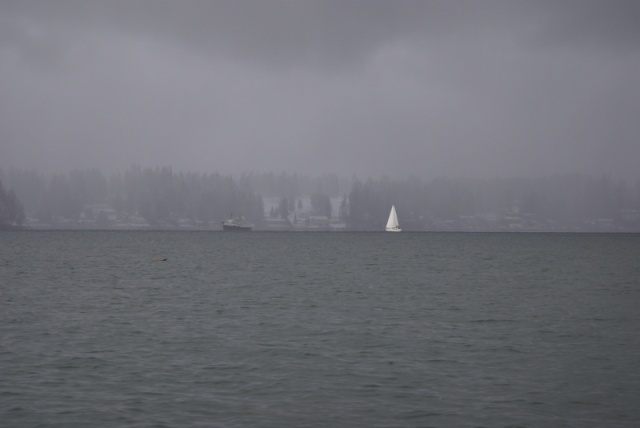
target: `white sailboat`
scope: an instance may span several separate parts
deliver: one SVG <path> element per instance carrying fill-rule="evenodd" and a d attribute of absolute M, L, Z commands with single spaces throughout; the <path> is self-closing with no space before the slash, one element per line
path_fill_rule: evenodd
<path fill-rule="evenodd" d="M 392 205 L 389 217 L 386 226 L 386 231 L 391 232 L 400 232 L 401 230 L 398 220 L 396 211 L 394 205 Z"/>

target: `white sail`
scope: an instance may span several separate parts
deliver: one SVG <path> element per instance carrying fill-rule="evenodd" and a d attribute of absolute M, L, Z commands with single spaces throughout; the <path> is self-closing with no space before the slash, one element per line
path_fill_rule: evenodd
<path fill-rule="evenodd" d="M 396 211 L 394 205 L 392 205 L 391 210 L 386 226 L 386 231 L 395 232 L 400 232 L 401 230 L 398 220 Z"/>

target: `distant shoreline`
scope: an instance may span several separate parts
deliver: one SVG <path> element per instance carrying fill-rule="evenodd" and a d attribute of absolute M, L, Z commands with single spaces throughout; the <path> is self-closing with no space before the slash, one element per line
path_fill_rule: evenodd
<path fill-rule="evenodd" d="M 0 231 L 56 232 L 173 232 L 192 232 L 223 233 L 233 235 L 233 233 L 220 229 L 188 228 L 157 228 L 153 227 L 147 228 L 84 228 L 78 227 L 74 228 L 64 227 L 31 227 L 25 226 L 19 227 L 15 226 L 13 227 L 0 227 Z M 640 234 L 640 230 L 499 230 L 403 230 L 402 234 L 431 234 L 462 233 L 481 234 L 485 233 L 498 234 Z M 254 229 L 251 233 L 326 233 L 334 234 L 345 233 L 388 233 L 384 230 L 368 229 L 330 230 L 316 230 L 312 229 L 304 230 L 288 229 L 290 230 L 274 229 Z"/>

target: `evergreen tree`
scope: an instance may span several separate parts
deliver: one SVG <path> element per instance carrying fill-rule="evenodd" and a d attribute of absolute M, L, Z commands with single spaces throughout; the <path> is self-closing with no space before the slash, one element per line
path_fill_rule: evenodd
<path fill-rule="evenodd" d="M 280 218 L 284 219 L 288 219 L 289 211 L 289 204 L 287 198 L 282 198 L 280 201 L 279 206 L 279 210 Z"/>
<path fill-rule="evenodd" d="M 13 190 L 6 191 L 1 181 L 0 182 L 0 228 L 13 227 L 17 226 L 18 227 L 22 226 L 25 218 L 24 208 Z"/>
<path fill-rule="evenodd" d="M 328 194 L 318 191 L 311 195 L 311 204 L 312 208 L 316 214 L 329 217 L 330 218 L 332 214 L 332 208 L 330 198 Z"/>
<path fill-rule="evenodd" d="M 339 208 L 339 212 L 338 217 L 339 217 L 341 221 L 346 222 L 344 223 L 348 222 L 349 209 L 347 196 L 345 195 L 344 195 Z"/>

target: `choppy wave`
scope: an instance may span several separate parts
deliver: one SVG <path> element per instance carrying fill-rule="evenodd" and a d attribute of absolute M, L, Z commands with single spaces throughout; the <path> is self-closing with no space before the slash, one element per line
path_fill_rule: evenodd
<path fill-rule="evenodd" d="M 391 240 L 384 234 L 262 233 L 245 234 L 158 232 L 34 232 L 0 231 L 1 257 L 0 421 L 3 427 L 43 426 L 168 427 L 198 426 L 217 427 L 291 426 L 309 427 L 474 426 L 634 427 L 640 419 L 640 385 L 637 301 L 628 297 L 639 289 L 636 254 L 640 254 L 640 238 L 612 236 L 602 252 L 603 236 L 480 234 L 404 234 Z M 165 263 L 150 262 L 157 256 L 168 257 Z"/>

